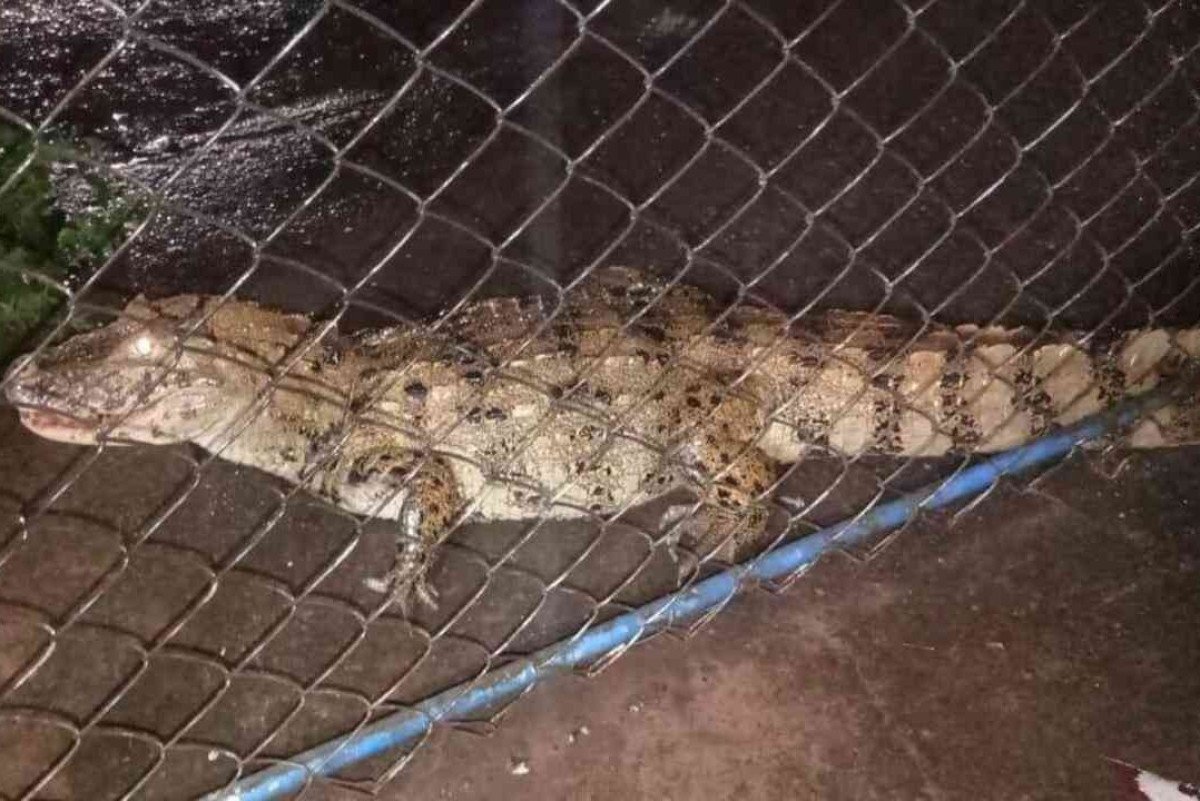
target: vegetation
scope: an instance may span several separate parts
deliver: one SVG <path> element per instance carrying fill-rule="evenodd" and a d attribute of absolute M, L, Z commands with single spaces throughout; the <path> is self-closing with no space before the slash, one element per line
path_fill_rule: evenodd
<path fill-rule="evenodd" d="M 25 132 L 0 122 L 0 365 L 8 363 L 18 352 L 23 342 L 64 303 L 63 291 L 35 276 L 66 283 L 104 262 L 123 238 L 126 228 L 143 215 L 139 204 L 116 193 L 110 184 L 80 168 L 69 147 L 61 144 L 38 143 Z M 51 170 L 57 164 L 77 169 L 91 189 L 91 202 L 86 212 L 70 214 L 60 209 Z"/>

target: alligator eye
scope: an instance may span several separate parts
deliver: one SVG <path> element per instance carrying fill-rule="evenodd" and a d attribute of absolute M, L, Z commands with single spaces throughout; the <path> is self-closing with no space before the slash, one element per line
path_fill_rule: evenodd
<path fill-rule="evenodd" d="M 144 356 L 149 356 L 153 349 L 153 344 L 151 338 L 147 335 L 143 335 L 136 338 L 132 344 L 132 348 L 137 355 Z"/>

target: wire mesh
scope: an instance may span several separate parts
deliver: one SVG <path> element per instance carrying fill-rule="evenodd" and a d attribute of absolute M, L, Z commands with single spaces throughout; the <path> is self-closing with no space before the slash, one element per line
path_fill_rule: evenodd
<path fill-rule="evenodd" d="M 431 4 L 374 2 L 183 3 L 81 0 L 61 5 L 25 0 L 0 10 L 0 120 L 42 143 L 84 143 L 54 174 L 61 195 L 86 205 L 78 175 L 103 175 L 145 207 L 111 256 L 72 278 L 24 273 L 60 293 L 64 312 L 29 343 L 38 354 L 83 318 L 115 309 L 128 295 L 203 292 L 308 313 L 323 321 L 307 348 L 344 331 L 423 321 L 440 331 L 480 297 L 539 295 L 550 320 L 600 267 L 639 265 L 674 285 L 700 285 L 724 303 L 750 299 L 800 323 L 832 308 L 896 314 L 923 331 L 938 324 L 969 323 L 1074 329 L 1095 338 L 1112 329 L 1197 324 L 1200 275 L 1192 265 L 1200 216 L 1197 83 L 1199 12 L 1192 3 L 700 2 L 681 4 L 499 0 Z M 401 612 L 373 581 L 390 566 L 395 538 L 386 521 L 357 519 L 247 469 L 187 448 L 68 448 L 37 440 L 7 420 L 3 495 L 6 536 L 0 556 L 0 753 L 0 792 L 7 797 L 194 797 L 562 638 L 576 635 L 677 586 L 678 568 L 655 524 L 662 509 L 634 509 L 616 519 L 477 522 L 462 516 L 433 569 L 440 605 Z M 813 451 L 776 483 L 779 497 L 802 499 L 773 514 L 780 536 L 807 532 L 962 469 L 964 458 L 909 458 Z M 415 753 L 404 749 L 315 782 L 377 793 Z M 684 580 L 705 576 L 721 559 L 709 552 Z M 0 189 L 0 198 L 36 165 L 32 155 Z M 275 367 L 271 388 L 302 354 L 292 352 Z M 883 356 L 891 364 L 912 352 L 912 338 Z"/>

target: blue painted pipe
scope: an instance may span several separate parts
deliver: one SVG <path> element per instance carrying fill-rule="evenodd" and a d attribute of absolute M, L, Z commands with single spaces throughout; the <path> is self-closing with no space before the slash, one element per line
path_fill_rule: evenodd
<path fill-rule="evenodd" d="M 814 564 L 825 552 L 848 545 L 861 545 L 910 521 L 920 511 L 941 508 L 983 493 L 1002 477 L 1015 475 L 1060 459 L 1080 444 L 1124 428 L 1169 399 L 1167 392 L 1152 392 L 1126 402 L 1074 426 L 994 456 L 947 479 L 878 506 L 857 517 L 826 528 L 715 575 L 510 664 L 438 694 L 414 706 L 255 773 L 205 797 L 203 801 L 266 801 L 300 790 L 311 775 L 331 775 L 389 750 L 414 745 L 436 722 L 471 719 L 503 706 L 551 675 L 584 667 L 617 649 L 633 645 L 644 636 L 695 619 L 729 601 L 746 582 L 780 580 Z"/>

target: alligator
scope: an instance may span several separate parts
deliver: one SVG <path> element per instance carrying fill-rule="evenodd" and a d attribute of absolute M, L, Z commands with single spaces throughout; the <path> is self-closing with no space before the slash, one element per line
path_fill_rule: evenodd
<path fill-rule="evenodd" d="M 43 350 L 11 369 L 4 391 L 26 427 L 44 437 L 69 443 L 193 443 L 218 456 L 290 481 L 356 515 L 396 521 L 398 547 L 390 582 L 399 598 L 436 602 L 425 575 L 437 547 L 459 519 L 605 518 L 683 487 L 694 491 L 696 503 L 663 513 L 670 546 L 733 557 L 762 539 L 775 487 L 789 464 L 817 451 L 853 459 L 871 452 L 916 457 L 998 452 L 1089 416 L 1159 384 L 1200 353 L 1200 329 L 1147 328 L 1108 334 L 910 321 L 876 313 L 824 311 L 794 318 L 755 302 L 720 303 L 699 288 L 615 266 L 596 271 L 560 295 L 479 299 L 431 322 L 342 335 L 333 324 L 231 298 L 194 295 L 133 299 L 112 322 Z M 1123 436 L 1133 449 L 1200 442 L 1200 412 L 1185 402 L 1168 403 Z"/>

